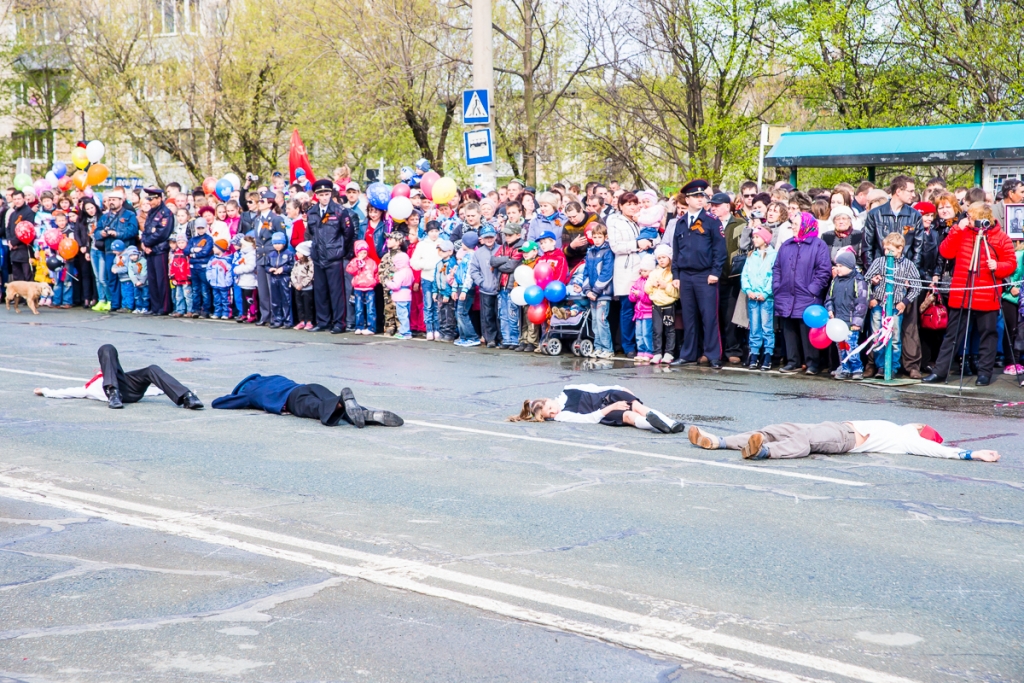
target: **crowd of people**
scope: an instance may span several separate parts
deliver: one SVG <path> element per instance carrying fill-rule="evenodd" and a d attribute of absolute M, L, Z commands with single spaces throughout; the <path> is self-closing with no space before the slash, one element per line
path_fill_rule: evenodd
<path fill-rule="evenodd" d="M 187 193 L 179 186 L 40 194 L 8 188 L 1 208 L 5 230 L 0 262 L 3 281 L 30 280 L 52 284 L 52 308 L 83 306 L 96 312 L 229 320 L 274 328 L 389 336 L 537 353 L 551 320 L 569 311 L 589 311 L 595 358 L 623 357 L 648 364 L 741 364 L 751 368 L 856 380 L 880 374 L 890 344 L 894 371 L 933 383 L 960 372 L 986 386 L 998 371 L 1023 377 L 1019 293 L 1024 274 L 1024 242 L 1011 240 L 1004 229 L 1006 205 L 1024 202 L 1024 182 L 1007 179 L 994 198 L 980 188 L 950 190 L 939 177 L 919 188 L 912 177 L 898 175 L 885 190 L 868 182 L 802 191 L 782 182 L 763 188 L 748 180 L 734 194 L 695 179 L 670 198 L 646 188 L 630 191 L 616 183 L 554 184 L 541 193 L 516 179 L 488 194 L 467 188 L 439 206 L 414 187 L 409 193 L 414 212 L 401 222 L 372 205 L 344 166 L 329 179 L 291 184 L 279 173 L 265 186 L 238 188 L 225 202 L 199 189 Z M 565 300 L 542 308 L 543 319 L 521 298 L 517 269 L 541 267 L 564 286 Z M 822 349 L 804 318 L 805 310 L 819 304 L 849 327 L 849 339 Z M 75 240 L 76 254 L 57 253 L 51 228 Z"/>

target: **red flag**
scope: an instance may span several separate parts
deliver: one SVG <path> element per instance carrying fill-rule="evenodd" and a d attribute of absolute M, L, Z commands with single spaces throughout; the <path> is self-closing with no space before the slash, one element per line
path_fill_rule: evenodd
<path fill-rule="evenodd" d="M 311 167 L 305 145 L 304 145 L 297 129 L 294 129 L 291 137 L 290 146 L 289 159 L 290 181 L 295 183 L 296 177 L 296 171 L 301 168 L 305 171 L 305 176 L 310 184 L 314 183 L 316 180 Z"/>

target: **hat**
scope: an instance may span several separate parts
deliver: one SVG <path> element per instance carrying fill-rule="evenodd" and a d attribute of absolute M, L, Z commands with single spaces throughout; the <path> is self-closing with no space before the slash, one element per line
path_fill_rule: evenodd
<path fill-rule="evenodd" d="M 358 253 L 361 251 L 368 251 L 368 242 L 365 240 L 355 240 L 353 247 L 354 253 Z"/>
<path fill-rule="evenodd" d="M 644 198 L 648 198 L 655 202 L 658 200 L 657 194 L 651 190 L 643 190 L 636 193 L 638 198 L 642 199 Z"/>
<path fill-rule="evenodd" d="M 305 256 L 310 256 L 311 252 L 312 242 L 308 240 L 302 242 L 298 244 L 295 248 L 296 253 Z"/>
<path fill-rule="evenodd" d="M 480 228 L 479 233 L 478 232 L 480 238 L 487 237 L 496 237 L 497 233 L 493 226 L 486 224 Z"/>
<path fill-rule="evenodd" d="M 410 262 L 409 256 L 405 253 L 401 251 L 394 255 L 392 260 L 394 265 L 396 269 L 400 269 L 408 267 Z"/>
<path fill-rule="evenodd" d="M 206 229 L 208 226 L 206 219 L 200 216 L 193 221 L 193 228 L 201 228 Z"/>
<path fill-rule="evenodd" d="M 925 439 L 932 441 L 939 444 L 943 444 L 944 440 L 938 432 L 928 425 L 923 425 L 920 431 L 920 436 Z"/>
<path fill-rule="evenodd" d="M 164 192 L 161 188 L 154 186 L 144 188 L 143 192 L 151 197 L 158 197 L 163 196 Z"/>
<path fill-rule="evenodd" d="M 519 253 L 527 253 L 531 251 L 538 251 L 538 246 L 536 242 L 527 240 L 529 241 L 524 242 L 519 249 Z"/>
<path fill-rule="evenodd" d="M 853 252 L 848 249 L 843 249 L 836 255 L 836 264 L 844 266 L 852 270 L 856 270 L 856 258 Z"/>
<path fill-rule="evenodd" d="M 855 217 L 852 209 L 844 205 L 840 205 L 831 208 L 830 218 L 834 221 L 837 216 L 845 216 L 849 217 L 852 221 Z"/>
<path fill-rule="evenodd" d="M 479 243 L 479 238 L 477 232 L 473 231 L 470 231 L 463 234 L 462 239 L 462 243 L 465 248 L 472 249 L 476 248 Z"/>
<path fill-rule="evenodd" d="M 331 180 L 327 179 L 321 179 L 312 184 L 312 191 L 315 193 L 321 190 L 329 190 L 333 192 L 334 186 Z"/>
<path fill-rule="evenodd" d="M 188 242 L 188 237 L 185 232 L 181 232 L 175 235 L 175 242 Z"/>
<path fill-rule="evenodd" d="M 773 237 L 773 233 L 766 228 L 762 227 L 754 231 L 753 234 L 761 237 L 765 244 L 771 244 Z"/>
<path fill-rule="evenodd" d="M 515 225 L 511 223 L 506 223 L 502 229 L 502 233 L 505 235 L 520 235 L 522 231 L 522 225 Z"/>
<path fill-rule="evenodd" d="M 657 266 L 657 262 L 655 256 L 651 254 L 645 254 L 641 259 L 639 266 L 640 270 L 645 270 L 649 272 L 654 270 Z"/>
<path fill-rule="evenodd" d="M 934 204 L 930 202 L 919 202 L 915 204 L 914 203 L 913 208 L 918 211 L 922 214 L 934 214 L 938 212 Z"/>
<path fill-rule="evenodd" d="M 350 181 L 345 185 L 345 191 L 352 190 L 360 191 L 360 184 L 354 181 Z M 314 183 L 314 192 L 317 185 Z"/>
<path fill-rule="evenodd" d="M 656 258 L 664 256 L 672 257 L 672 246 L 663 243 L 656 246 L 654 251 L 654 255 Z"/>
<path fill-rule="evenodd" d="M 417 197 L 424 196 L 421 190 L 417 188 L 413 188 L 410 192 L 410 197 Z"/>
<path fill-rule="evenodd" d="M 269 190 L 267 190 L 260 194 L 260 198 L 264 200 L 272 202 L 276 200 L 276 194 Z"/>
<path fill-rule="evenodd" d="M 443 239 L 438 242 L 437 248 L 439 251 L 446 252 L 454 251 L 454 245 L 449 239 Z"/>
<path fill-rule="evenodd" d="M 702 179 L 695 179 L 684 185 L 681 191 L 684 196 L 689 196 L 701 194 L 704 194 L 705 190 L 709 187 L 709 183 Z"/>
<path fill-rule="evenodd" d="M 709 202 L 712 205 L 716 205 L 731 204 L 731 198 L 727 193 L 723 192 L 719 192 L 714 194 L 711 198 Z"/>
<path fill-rule="evenodd" d="M 227 251 L 229 248 L 229 244 L 227 240 L 222 238 L 214 241 L 214 245 L 222 251 Z M 276 234 L 284 234 L 282 233 L 275 233 L 274 243 L 277 243 Z M 286 239 L 281 241 L 286 244 Z"/>
<path fill-rule="evenodd" d="M 110 246 L 112 251 L 123 251 L 125 248 L 125 243 L 121 240 L 114 240 Z"/>
<path fill-rule="evenodd" d="M 795 189 L 793 185 L 787 182 L 782 182 L 778 187 L 778 189 L 788 192 L 792 192 Z"/>
<path fill-rule="evenodd" d="M 537 238 L 537 242 L 547 239 L 551 239 L 552 240 L 557 241 L 557 239 L 553 232 L 549 231 L 546 231 Z"/>
<path fill-rule="evenodd" d="M 288 241 L 287 236 L 284 232 L 274 232 L 271 239 L 272 244 L 287 244 Z"/>
<path fill-rule="evenodd" d="M 432 220 L 427 222 L 425 229 L 428 232 L 432 230 L 436 230 L 441 231 L 441 225 L 439 221 L 436 220 Z"/>

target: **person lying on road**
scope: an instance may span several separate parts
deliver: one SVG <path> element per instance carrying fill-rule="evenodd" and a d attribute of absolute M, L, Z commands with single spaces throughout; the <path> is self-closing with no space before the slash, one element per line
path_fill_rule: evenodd
<path fill-rule="evenodd" d="M 509 421 L 555 421 L 614 426 L 630 425 L 642 429 L 666 433 L 680 433 L 686 428 L 682 423 L 674 420 L 665 414 L 647 407 L 629 390 L 620 386 L 599 386 L 591 384 L 565 386 L 561 394 L 556 398 L 526 399 L 519 415 L 509 417 Z"/>

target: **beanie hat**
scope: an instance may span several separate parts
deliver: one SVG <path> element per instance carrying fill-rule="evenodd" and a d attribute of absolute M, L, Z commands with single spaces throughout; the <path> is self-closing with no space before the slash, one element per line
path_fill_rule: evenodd
<path fill-rule="evenodd" d="M 307 240 L 300 243 L 296 246 L 296 252 L 301 255 L 309 257 L 311 253 L 312 242 Z"/>
<path fill-rule="evenodd" d="M 845 216 L 850 217 L 851 221 L 855 218 L 853 211 L 850 207 L 844 206 L 836 206 L 831 208 L 830 217 L 833 221 L 838 216 Z"/>
<path fill-rule="evenodd" d="M 229 244 L 227 240 L 223 239 L 217 239 L 214 243 L 222 252 L 229 250 Z M 274 242 L 277 243 L 277 241 L 275 238 Z M 284 242 L 286 243 L 286 239 Z"/>
<path fill-rule="evenodd" d="M 425 230 L 428 232 L 432 230 L 436 230 L 441 231 L 441 225 L 439 221 L 435 220 L 432 220 L 427 222 Z"/>
<path fill-rule="evenodd" d="M 354 253 L 358 254 L 359 252 L 364 251 L 368 251 L 368 245 L 367 241 L 363 240 L 356 240 L 354 243 Z"/>
<path fill-rule="evenodd" d="M 672 248 L 670 245 L 662 243 L 655 247 L 654 254 L 656 258 L 663 256 L 668 256 L 670 259 L 672 256 Z"/>
<path fill-rule="evenodd" d="M 851 250 L 843 248 L 838 254 L 836 258 L 836 264 L 844 266 L 852 270 L 856 270 L 856 259 L 854 254 Z"/>
<path fill-rule="evenodd" d="M 767 244 L 771 244 L 773 237 L 773 233 L 766 228 L 762 227 L 754 231 L 753 234 L 758 236 Z"/>
<path fill-rule="evenodd" d="M 639 266 L 640 270 L 644 270 L 649 272 L 654 270 L 657 266 L 657 262 L 655 256 L 650 254 L 645 254 L 642 258 Z"/>
<path fill-rule="evenodd" d="M 914 203 L 913 208 L 922 214 L 936 214 L 937 210 L 934 204 L 930 202 L 919 202 L 915 204 Z"/>
<path fill-rule="evenodd" d="M 275 232 L 272 236 L 272 244 L 288 244 L 288 239 L 285 233 L 281 232 Z"/>
<path fill-rule="evenodd" d="M 462 243 L 466 248 L 471 249 L 475 249 L 479 242 L 478 235 L 475 231 L 471 231 L 463 234 L 462 239 Z"/>

